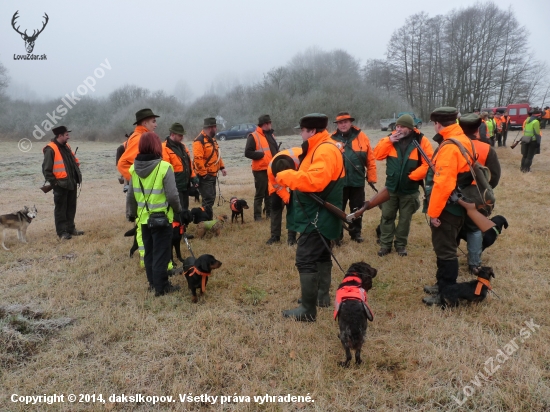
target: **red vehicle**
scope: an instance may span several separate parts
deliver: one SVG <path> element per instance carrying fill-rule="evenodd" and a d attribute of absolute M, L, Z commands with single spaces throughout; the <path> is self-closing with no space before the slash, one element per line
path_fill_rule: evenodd
<path fill-rule="evenodd" d="M 511 104 L 507 106 L 508 114 L 510 118 L 510 129 L 516 128 L 522 128 L 524 122 L 528 116 L 528 112 L 530 109 L 530 105 L 526 103 L 519 104 Z"/>

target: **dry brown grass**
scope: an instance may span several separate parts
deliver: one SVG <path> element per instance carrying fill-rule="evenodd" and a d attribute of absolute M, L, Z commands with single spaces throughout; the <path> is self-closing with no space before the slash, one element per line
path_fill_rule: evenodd
<path fill-rule="evenodd" d="M 77 227 L 87 234 L 61 244 L 54 235 L 52 196 L 37 190 L 41 183 L 41 145 L 36 145 L 28 154 L 19 153 L 15 143 L 0 143 L 2 154 L 0 212 L 5 214 L 26 205 L 36 204 L 40 213 L 27 232 L 28 245 L 18 243 L 14 232 L 8 235 L 9 252 L 0 249 L 0 304 L 30 305 L 41 310 L 47 319 L 74 318 L 76 322 L 45 337 L 14 363 L 0 365 L 0 410 L 218 410 L 220 406 L 175 403 L 153 406 L 145 404 L 63 404 L 28 407 L 10 402 L 11 393 L 26 395 L 82 393 L 163 395 L 192 394 L 229 395 L 312 395 L 315 404 L 274 404 L 234 403 L 225 405 L 223 410 L 334 410 L 427 411 L 446 410 L 541 411 L 550 409 L 549 324 L 544 320 L 549 311 L 548 254 L 550 199 L 550 157 L 547 146 L 535 159 L 532 174 L 519 174 L 519 149 L 498 149 L 503 169 L 495 213 L 505 215 L 511 226 L 484 255 L 484 262 L 496 270 L 495 289 L 501 299 L 491 296 L 480 305 L 448 311 L 425 307 L 421 302 L 423 285 L 434 282 L 435 259 L 430 242 L 430 232 L 421 213 L 414 215 L 408 257 L 400 258 L 394 253 L 382 259 L 377 256 L 374 229 L 380 219 L 378 210 L 370 211 L 363 222 L 364 245 L 346 243 L 334 253 L 344 267 L 363 259 L 379 270 L 369 297 L 376 318 L 369 328 L 361 366 L 342 369 L 335 364 L 344 357 L 330 309 L 321 309 L 316 324 L 302 324 L 282 319 L 281 310 L 293 307 L 299 294 L 298 276 L 294 266 L 294 249 L 283 244 L 268 248 L 269 222 L 253 223 L 252 209 L 245 211 L 245 224 L 226 224 L 220 238 L 191 241 L 195 254 L 211 253 L 224 263 L 209 282 L 206 296 L 194 305 L 183 278 L 174 279 L 183 292 L 157 298 L 146 292 L 145 273 L 127 255 L 131 241 L 121 235 L 132 225 L 124 220 L 124 197 L 114 169 L 114 144 L 73 142 L 78 147 L 85 180 L 77 213 Z M 222 142 L 222 149 L 229 175 L 220 179 L 223 197 L 242 196 L 252 205 L 253 181 L 248 160 L 243 158 L 244 140 Z M 519 334 L 524 322 L 531 319 L 541 326 L 519 348 L 460 409 L 451 396 L 464 397 L 462 390 L 485 367 L 484 362 Z M 343 274 L 334 266 L 332 296 Z M 284 147 L 300 144 L 298 136 L 283 138 Z M 467 280 L 465 257 L 460 257 L 462 278 Z M 384 182 L 384 166 L 379 162 L 379 182 Z M 215 213 L 230 211 L 227 203 L 215 209 Z M 374 131 L 369 133 L 374 143 L 383 133 Z"/>

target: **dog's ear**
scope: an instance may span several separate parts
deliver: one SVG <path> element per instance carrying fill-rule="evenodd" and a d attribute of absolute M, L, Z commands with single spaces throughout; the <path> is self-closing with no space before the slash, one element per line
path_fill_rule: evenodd
<path fill-rule="evenodd" d="M 488 269 L 489 273 L 489 278 L 491 277 L 495 278 L 495 275 L 493 269 L 489 267 Z"/>
<path fill-rule="evenodd" d="M 370 272 L 369 276 L 372 278 L 376 277 L 377 273 L 377 269 L 370 267 Z"/>
<path fill-rule="evenodd" d="M 508 227 L 509 226 L 507 221 L 506 218 L 503 217 L 504 221 L 504 224 L 503 225 L 506 230 Z"/>

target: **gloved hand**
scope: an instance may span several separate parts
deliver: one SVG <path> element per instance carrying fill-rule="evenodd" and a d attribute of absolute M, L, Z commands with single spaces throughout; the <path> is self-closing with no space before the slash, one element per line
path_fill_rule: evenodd
<path fill-rule="evenodd" d="M 191 181 L 192 186 L 198 187 L 197 186 L 199 185 L 199 179 L 196 175 L 195 177 L 191 178 L 190 183 Z"/>

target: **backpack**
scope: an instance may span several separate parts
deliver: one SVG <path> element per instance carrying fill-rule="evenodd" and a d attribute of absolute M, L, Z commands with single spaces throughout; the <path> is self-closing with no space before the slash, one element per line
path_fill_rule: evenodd
<path fill-rule="evenodd" d="M 491 176 L 490 170 L 477 161 L 477 155 L 473 144 L 471 142 L 473 157 L 458 140 L 450 138 L 443 143 L 444 144 L 454 143 L 459 148 L 469 167 L 472 177 L 476 184 L 472 184 L 460 189 L 460 193 L 463 195 L 464 201 L 471 203 L 475 203 L 477 209 L 483 214 L 488 217 L 492 213 L 495 203 L 495 198 L 493 190 L 489 183 Z"/>
<path fill-rule="evenodd" d="M 125 151 L 128 140 L 131 134 L 125 134 L 126 140 L 126 142 L 117 147 L 116 152 L 116 165 L 118 165 L 118 162 L 121 157 Z"/>

